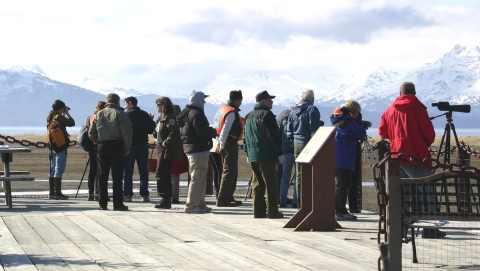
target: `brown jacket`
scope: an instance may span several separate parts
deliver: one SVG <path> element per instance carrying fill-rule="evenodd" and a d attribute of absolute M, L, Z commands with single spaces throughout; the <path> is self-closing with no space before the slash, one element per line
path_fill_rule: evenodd
<path fill-rule="evenodd" d="M 159 125 L 159 133 L 163 141 L 163 144 L 166 148 L 164 159 L 165 158 L 173 162 L 180 161 L 182 160 L 182 142 L 181 140 L 179 126 L 176 120 L 176 116 L 173 114 L 169 114 L 161 117 L 157 120 L 157 125 Z"/>

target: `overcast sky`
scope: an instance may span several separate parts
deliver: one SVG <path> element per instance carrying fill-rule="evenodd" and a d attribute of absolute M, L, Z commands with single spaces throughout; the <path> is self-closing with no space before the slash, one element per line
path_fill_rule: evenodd
<path fill-rule="evenodd" d="M 403 72 L 439 58 L 456 44 L 480 46 L 480 1 L 442 0 L 388 0 L 284 1 L 117 1 L 3 1 L 0 5 L 0 69 L 7 69 L 13 66 L 21 66 L 28 70 L 37 64 L 47 74 L 57 77 L 82 74 L 103 78 L 111 83 L 141 89 L 188 92 L 192 89 L 202 89 L 219 75 L 238 77 L 257 71 L 282 72 L 302 81 L 311 82 L 320 76 L 338 76 L 346 79 L 365 66 L 382 67 L 388 70 Z"/>

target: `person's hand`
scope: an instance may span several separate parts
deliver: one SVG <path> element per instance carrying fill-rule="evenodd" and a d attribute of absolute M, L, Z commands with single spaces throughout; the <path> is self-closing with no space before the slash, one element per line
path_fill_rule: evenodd
<path fill-rule="evenodd" d="M 125 155 L 125 156 L 129 154 L 129 151 L 126 151 L 124 155 Z"/>
<path fill-rule="evenodd" d="M 219 145 L 218 144 L 215 150 L 215 151 L 217 154 L 221 154 L 222 149 L 221 149 Z"/>
<path fill-rule="evenodd" d="M 151 113 L 149 114 L 152 119 L 154 118 L 154 113 Z"/>

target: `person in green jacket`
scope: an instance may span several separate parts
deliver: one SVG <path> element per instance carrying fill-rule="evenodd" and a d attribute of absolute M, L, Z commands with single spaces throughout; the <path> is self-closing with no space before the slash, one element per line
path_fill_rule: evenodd
<path fill-rule="evenodd" d="M 247 158 L 250 163 L 252 170 L 252 182 L 253 208 L 254 218 L 283 218 L 283 213 L 278 210 L 278 188 L 276 168 L 277 159 L 283 160 L 281 145 L 280 131 L 276 121 L 275 116 L 271 111 L 273 104 L 272 99 L 276 97 L 269 95 L 267 91 L 262 91 L 256 95 L 256 103 L 253 110 L 245 116 L 245 135 L 243 141 L 244 149 L 247 154 Z M 267 206 L 265 206 L 265 191 L 267 194 Z M 268 216 L 266 212 L 268 209 Z"/>
<path fill-rule="evenodd" d="M 91 140 L 98 143 L 97 150 L 99 203 L 101 210 L 107 210 L 108 196 L 108 181 L 110 169 L 112 173 L 113 203 L 113 210 L 124 211 L 128 210 L 128 206 L 123 204 L 123 191 L 122 191 L 125 155 L 128 155 L 132 142 L 133 131 L 131 120 L 120 105 L 120 97 L 114 93 L 109 93 L 106 98 L 106 104 L 104 108 L 96 114 L 88 133 Z"/>

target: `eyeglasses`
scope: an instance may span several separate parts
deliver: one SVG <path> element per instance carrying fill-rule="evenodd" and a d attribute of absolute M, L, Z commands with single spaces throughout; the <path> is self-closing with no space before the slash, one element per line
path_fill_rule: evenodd
<path fill-rule="evenodd" d="M 156 104 L 157 107 L 160 107 L 162 105 L 160 104 Z"/>

